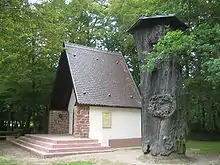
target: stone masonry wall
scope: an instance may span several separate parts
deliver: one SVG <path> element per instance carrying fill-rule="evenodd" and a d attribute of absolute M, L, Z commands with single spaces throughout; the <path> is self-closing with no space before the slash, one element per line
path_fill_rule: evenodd
<path fill-rule="evenodd" d="M 83 138 L 88 138 L 89 136 L 89 106 L 83 106 L 79 105 L 74 107 L 74 137 Z"/>
<path fill-rule="evenodd" d="M 69 116 L 68 111 L 58 111 L 53 110 L 49 111 L 49 122 L 48 133 L 51 134 L 68 134 L 69 120 Z"/>

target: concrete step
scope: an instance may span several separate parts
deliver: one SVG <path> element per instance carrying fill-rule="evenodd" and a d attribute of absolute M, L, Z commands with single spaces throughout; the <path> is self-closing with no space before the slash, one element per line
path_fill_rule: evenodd
<path fill-rule="evenodd" d="M 66 144 L 73 143 L 77 144 L 81 143 L 85 144 L 86 143 L 98 143 L 98 140 L 97 139 L 81 138 L 75 138 L 72 136 L 59 136 L 61 135 L 57 136 L 43 135 L 26 134 L 25 137 L 31 138 L 39 141 L 47 142 L 55 144 Z"/>
<path fill-rule="evenodd" d="M 64 144 L 59 144 L 52 142 L 48 142 L 40 140 L 36 140 L 35 138 L 31 138 L 27 136 L 23 136 L 18 139 L 20 139 L 24 141 L 25 141 L 36 144 L 46 147 L 51 148 L 63 148 L 70 147 L 68 148 L 75 147 L 79 147 L 94 146 L 100 146 L 101 144 L 96 141 L 89 143 L 86 141 L 86 143 L 76 141 L 72 142 L 68 142 Z"/>

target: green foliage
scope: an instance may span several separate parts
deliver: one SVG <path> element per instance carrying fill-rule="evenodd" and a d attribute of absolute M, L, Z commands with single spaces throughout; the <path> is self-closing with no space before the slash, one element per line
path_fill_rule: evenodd
<path fill-rule="evenodd" d="M 30 124 L 30 119 L 35 125 L 45 125 L 48 123 L 42 123 L 43 117 L 48 107 L 54 79 L 62 46 L 62 41 L 68 41 L 79 44 L 104 48 L 114 51 L 118 44 L 107 36 L 112 36 L 111 30 L 116 27 L 111 24 L 111 20 L 107 10 L 108 4 L 103 0 L 96 0 L 74 1 L 67 3 L 63 0 L 56 0 L 48 1 L 38 4 L 30 4 L 24 0 L 5 0 L 1 2 L 1 33 L 0 42 L 1 46 L 0 63 L 0 94 L 1 104 L 0 112 L 9 113 L 16 112 L 16 120 L 23 121 L 28 128 Z"/>
<path fill-rule="evenodd" d="M 220 112 L 218 95 L 219 95 L 220 84 L 219 77 L 220 73 L 219 62 L 220 58 L 219 57 L 220 46 L 219 37 L 219 32 L 220 28 L 219 24 L 212 24 L 204 23 L 193 29 L 190 34 L 185 34 L 180 31 L 176 31 L 168 32 L 154 47 L 152 52 L 147 55 L 147 64 L 142 68 L 150 71 L 156 67 L 157 63 L 170 58 L 177 58 L 182 66 L 182 70 L 184 81 L 184 87 L 185 107 L 188 112 L 189 118 L 189 123 L 192 130 L 201 131 L 219 131 L 220 125 L 218 121 Z"/>
<path fill-rule="evenodd" d="M 147 55 L 147 64 L 142 68 L 150 71 L 155 68 L 157 63 L 170 58 L 177 58 L 182 66 L 182 70 L 184 81 L 184 87 L 185 107 L 188 112 L 189 118 L 189 123 L 192 130 L 201 131 L 219 131 L 220 125 L 218 121 L 219 119 L 219 100 L 217 96 L 219 95 L 220 84 L 219 77 L 220 73 L 219 62 L 219 44 L 220 46 L 219 37 L 219 32 L 220 28 L 219 24 L 214 25 L 210 24 L 204 23 L 192 30 L 191 34 L 185 34 L 180 31 L 176 31 L 168 32 L 154 47 L 152 52 Z"/>
<path fill-rule="evenodd" d="M 203 71 L 202 73 L 206 76 L 205 80 L 212 83 L 216 85 L 220 84 L 220 58 L 214 59 L 212 58 L 210 59 L 206 62 L 203 64 L 202 69 L 203 67 Z"/>
<path fill-rule="evenodd" d="M 220 70 L 219 66 L 220 62 L 219 51 L 220 53 L 220 24 L 201 24 L 195 32 L 197 40 L 197 42 L 195 46 L 195 48 L 200 55 L 202 59 L 201 72 L 205 79 L 207 81 L 215 86 L 218 86 L 220 82 L 219 80 Z"/>
<path fill-rule="evenodd" d="M 191 44 L 192 46 L 194 40 L 194 36 L 185 35 L 182 31 L 178 30 L 174 31 L 170 31 L 162 38 L 158 41 L 158 42 L 153 48 L 152 52 L 149 53 L 145 52 L 147 61 L 146 65 L 142 66 L 142 69 L 148 71 L 149 71 L 153 70 L 156 66 L 156 64 L 173 57 L 177 58 L 180 62 L 184 63 L 184 60 L 190 56 L 191 54 Z"/>
<path fill-rule="evenodd" d="M 122 2 L 118 0 L 111 0 L 110 11 L 115 21 L 118 30 L 114 32 L 121 38 L 119 49 L 123 53 L 123 45 L 134 45 L 133 41 L 128 37 L 130 36 L 124 32 L 141 16 L 149 16 L 159 14 L 175 14 L 184 22 L 189 26 L 188 31 L 184 33 L 180 31 L 169 32 L 155 45 L 151 53 L 144 52 L 147 57 L 147 65 L 141 66 L 141 69 L 152 71 L 159 62 L 174 57 L 180 61 L 182 66 L 182 74 L 184 81 L 184 107 L 188 114 L 188 120 L 191 131 L 211 131 L 220 132 L 220 127 L 219 118 L 220 114 L 219 95 L 220 88 L 219 77 L 219 55 L 220 49 L 219 41 L 220 5 L 220 1 L 216 0 L 211 1 L 193 0 L 184 1 L 180 0 L 158 0 L 160 1 L 149 0 L 145 1 L 141 0 L 126 0 Z M 138 60 L 132 60 L 131 68 L 138 67 L 139 63 Z M 135 59 L 136 55 L 136 51 L 131 51 L 128 54 L 131 59 Z M 139 78 L 139 71 L 137 68 L 136 71 L 131 73 Z M 136 81 L 138 85 L 140 81 Z"/>
<path fill-rule="evenodd" d="M 49 98 L 55 73 L 55 67 L 56 67 L 60 52 L 62 49 L 62 41 L 64 41 L 65 37 L 63 22 L 63 17 L 55 12 L 48 8 L 51 4 L 49 3 L 44 3 L 40 5 L 31 6 L 24 1 L 18 0 L 5 0 L 3 3 L 1 13 L 1 20 L 2 24 L 1 35 L 0 74 L 1 81 L 0 84 L 0 97 L 3 102 L 2 104 L 6 105 L 4 109 L 1 108 L 0 111 L 16 112 L 15 120 L 25 121 L 28 128 L 31 120 L 33 120 L 36 126 L 40 124 L 43 115 L 49 102 Z"/>

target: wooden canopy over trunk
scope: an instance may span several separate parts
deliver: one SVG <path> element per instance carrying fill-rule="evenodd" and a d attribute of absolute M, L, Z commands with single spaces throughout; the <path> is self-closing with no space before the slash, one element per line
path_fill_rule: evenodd
<path fill-rule="evenodd" d="M 182 87 L 181 68 L 178 62 L 177 58 L 172 57 L 172 58 L 166 60 L 159 63 L 154 71 L 141 71 L 140 76 L 141 83 L 140 84 L 140 90 L 142 98 L 142 149 L 145 154 L 149 153 L 154 156 L 160 155 L 163 156 L 167 156 L 172 153 L 185 154 L 185 145 L 186 123 L 184 116 L 184 111 L 182 105 L 181 91 Z M 134 37 L 137 44 L 138 55 L 140 62 L 140 66 L 144 65 L 147 57 L 146 52 L 151 52 L 153 45 L 157 43 L 160 38 L 165 34 L 165 26 L 168 25 L 177 28 L 177 24 L 174 22 L 179 20 L 174 16 L 162 17 L 156 16 L 158 17 L 145 17 L 138 20 L 137 26 L 133 26 L 130 31 Z M 179 21 L 178 25 L 184 26 Z"/>

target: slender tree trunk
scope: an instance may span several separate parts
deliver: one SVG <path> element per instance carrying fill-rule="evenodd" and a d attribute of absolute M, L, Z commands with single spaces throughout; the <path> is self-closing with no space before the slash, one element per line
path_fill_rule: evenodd
<path fill-rule="evenodd" d="M 11 129 L 11 109 L 8 111 L 8 130 L 10 130 Z M 11 107 L 10 107 L 11 108 Z"/>
<path fill-rule="evenodd" d="M 31 44 L 32 48 L 31 55 L 32 55 L 31 59 L 31 63 L 32 71 L 31 79 L 32 85 L 31 83 L 32 91 L 32 99 L 33 103 L 31 109 L 30 108 L 30 113 L 28 113 L 28 118 L 27 123 L 28 121 L 28 126 L 30 127 L 31 118 L 32 116 L 34 120 L 35 118 L 35 114 L 34 114 L 36 106 L 36 98 L 35 94 L 36 90 L 36 77 L 35 79 L 36 75 L 35 76 L 36 72 L 36 67 L 35 69 L 36 63 L 36 49 L 35 51 L 36 47 L 35 49 L 36 43 L 35 45 L 35 41 L 32 37 L 32 41 Z M 34 121 L 33 121 L 34 123 L 36 122 Z"/>
<path fill-rule="evenodd" d="M 24 133 L 25 132 L 26 133 L 30 133 L 30 124 L 32 113 L 30 112 L 29 111 L 27 119 L 25 123 Z"/>
<path fill-rule="evenodd" d="M 4 124 L 4 120 L 2 120 L 4 119 L 0 120 L 0 131 L 6 131 L 7 129 Z M 3 137 L 0 137 L 0 140 L 5 140 L 7 138 Z M 3 136 L 6 134 L 1 134 Z"/>
<path fill-rule="evenodd" d="M 3 131 L 4 129 L 4 120 L 2 118 L 0 121 L 0 130 Z"/>
<path fill-rule="evenodd" d="M 218 120 L 217 108 L 218 108 L 215 104 L 213 100 L 211 100 L 211 109 L 213 122 L 214 130 L 215 133 L 218 133 L 219 131 L 217 122 Z"/>
<path fill-rule="evenodd" d="M 44 119 L 42 125 L 43 123 L 43 131 L 44 133 L 48 133 L 49 117 L 49 108 L 46 108 L 44 112 Z"/>
<path fill-rule="evenodd" d="M 23 121 L 19 121 L 20 129 L 23 129 L 24 127 L 24 122 Z"/>
<path fill-rule="evenodd" d="M 202 130 L 205 131 L 206 130 L 205 125 L 206 118 L 205 114 L 205 110 L 204 103 L 203 104 L 204 101 L 200 101 L 203 103 L 199 103 L 201 104 L 202 116 Z"/>

